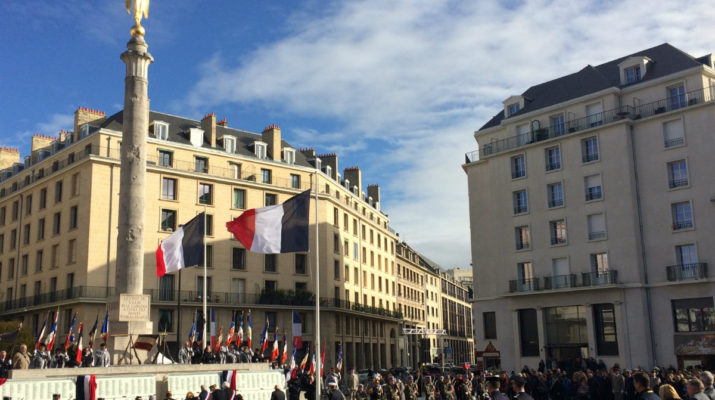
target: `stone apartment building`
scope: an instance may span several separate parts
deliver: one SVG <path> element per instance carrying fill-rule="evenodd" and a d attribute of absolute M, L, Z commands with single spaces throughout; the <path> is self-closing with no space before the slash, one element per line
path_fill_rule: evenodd
<path fill-rule="evenodd" d="M 145 292 L 151 295 L 151 313 L 155 332 L 167 332 L 168 342 L 183 341 L 188 336 L 194 314 L 201 311 L 204 278 L 207 282 L 207 299 L 216 312 L 216 324 L 227 332 L 233 312 L 252 312 L 254 344 L 268 319 L 271 333 L 278 328 L 280 338 L 285 330 L 291 342 L 291 310 L 298 310 L 303 318 L 303 342 L 313 346 L 314 329 L 315 253 L 264 255 L 247 252 L 223 226 L 246 209 L 280 203 L 308 188 L 317 189 L 319 198 L 321 337 L 327 345 L 326 366 L 334 366 L 338 341 L 343 344 L 345 366 L 385 368 L 397 365 L 401 315 L 396 302 L 395 236 L 389 229 L 389 218 L 380 211 L 380 188 L 370 184 L 365 194 L 360 168 L 352 167 L 339 174 L 337 154 L 317 155 L 313 149 L 295 149 L 282 139 L 280 127 L 270 125 L 260 135 L 233 128 L 211 113 L 199 121 L 151 111 L 147 150 L 147 196 L 145 234 Z M 17 149 L 0 148 L 0 314 L 2 319 L 20 319 L 36 333 L 49 311 L 61 310 L 58 334 L 64 339 L 74 312 L 87 325 L 104 316 L 107 298 L 114 290 L 122 111 L 108 117 L 102 112 L 80 108 L 75 113 L 74 131 L 61 132 L 60 137 L 33 136 L 32 153 L 22 160 Z M 156 278 L 154 250 L 172 231 L 205 209 L 207 213 L 207 277 L 201 268 L 192 267 L 161 278 Z M 311 200 L 311 244 L 315 235 L 314 196 Z"/>
<path fill-rule="evenodd" d="M 712 154 L 715 144 L 712 128 L 715 124 L 715 72 L 712 54 L 696 58 L 666 43 L 546 82 L 504 100 L 504 108 L 474 134 L 479 150 L 467 154 L 463 167 L 468 179 L 472 252 L 476 298 L 474 310 L 479 360 L 486 366 L 498 366 L 510 370 L 547 360 L 547 365 L 581 356 L 602 359 L 609 365 L 618 362 L 623 367 L 701 364 L 715 368 L 715 313 L 713 305 L 715 286 L 707 265 L 715 259 L 712 241 L 715 236 L 715 182 Z"/>

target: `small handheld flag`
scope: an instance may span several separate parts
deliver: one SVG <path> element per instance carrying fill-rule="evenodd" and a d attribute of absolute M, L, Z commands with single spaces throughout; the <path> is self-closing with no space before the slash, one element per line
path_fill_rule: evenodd
<path fill-rule="evenodd" d="M 74 342 L 74 328 L 76 320 L 77 314 L 78 313 L 75 313 L 72 319 L 66 339 L 64 345 L 65 353 L 68 349 L 70 344 Z"/>
<path fill-rule="evenodd" d="M 35 349 L 36 351 L 39 347 L 42 341 L 42 337 L 43 337 L 46 325 L 49 315 L 50 314 L 48 314 L 45 319 L 38 334 L 35 344 Z"/>
<path fill-rule="evenodd" d="M 263 331 L 261 337 L 261 343 L 260 341 L 261 347 L 260 353 L 262 357 L 264 355 L 268 345 L 268 335 L 269 321 L 267 317 L 266 319 L 266 323 Z"/>
<path fill-rule="evenodd" d="M 325 355 L 326 345 L 328 343 L 324 343 L 323 346 L 321 353 L 321 357 L 320 376 L 323 377 L 324 375 Z"/>
<path fill-rule="evenodd" d="M 95 322 L 89 333 L 89 344 L 90 348 L 93 348 L 94 343 L 98 326 L 98 314 L 95 321 Z"/>
<path fill-rule="evenodd" d="M 293 346 L 298 348 L 302 348 L 302 323 L 300 315 L 298 311 L 293 310 L 292 333 L 293 339 Z"/>
<path fill-rule="evenodd" d="M 45 339 L 45 343 L 47 346 L 47 350 L 51 352 L 53 349 L 56 337 L 56 333 L 57 325 L 59 314 L 60 313 L 58 309 L 54 316 L 54 319 L 49 332 L 48 333 L 47 337 Z"/>
<path fill-rule="evenodd" d="M 189 334 L 188 339 L 191 345 L 193 345 L 195 341 L 196 337 L 195 338 L 196 334 L 197 314 L 197 310 L 195 310 L 195 314 L 194 314 L 192 326 Z"/>
<path fill-rule="evenodd" d="M 102 338 L 104 343 L 107 343 L 109 334 L 109 320 L 108 322 L 109 315 L 109 311 L 107 311 L 105 317 L 101 330 Z"/>
<path fill-rule="evenodd" d="M 233 315 L 231 324 L 228 333 L 226 343 L 227 348 L 232 342 L 234 338 L 235 334 L 235 312 Z"/>
<path fill-rule="evenodd" d="M 250 309 L 248 310 L 247 321 L 248 323 L 246 337 L 247 335 L 247 341 L 248 347 L 251 352 L 253 351 L 252 344 L 252 322 L 251 313 Z"/>
<path fill-rule="evenodd" d="M 77 349 L 76 350 L 76 361 L 78 365 L 81 365 L 82 361 L 83 345 L 82 341 L 83 331 L 83 324 L 84 323 L 80 322 L 78 329 Z"/>
<path fill-rule="evenodd" d="M 237 334 L 238 342 L 239 347 L 243 344 L 244 338 L 244 332 L 243 328 L 244 322 L 243 312 L 242 310 L 240 317 L 240 323 L 239 328 Z"/>

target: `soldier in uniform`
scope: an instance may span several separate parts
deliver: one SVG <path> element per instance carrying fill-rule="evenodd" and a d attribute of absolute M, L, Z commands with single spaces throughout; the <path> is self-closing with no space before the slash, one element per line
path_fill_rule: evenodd
<path fill-rule="evenodd" d="M 51 357 L 50 353 L 46 349 L 45 343 L 41 343 L 38 349 L 34 351 L 30 365 L 30 369 L 39 369 L 48 368 L 50 365 Z"/>
<path fill-rule="evenodd" d="M 380 375 L 376 373 L 373 377 L 373 380 L 369 387 L 367 391 L 368 396 L 370 400 L 381 400 L 383 395 L 383 388 L 380 382 Z"/>
<path fill-rule="evenodd" d="M 228 348 L 224 343 L 219 347 L 218 358 L 217 362 L 220 364 L 225 364 L 227 363 L 228 355 Z"/>
<path fill-rule="evenodd" d="M 94 367 L 110 367 L 110 355 L 105 345 L 107 344 L 103 343 L 100 345 L 100 349 L 95 352 L 94 361 Z"/>
<path fill-rule="evenodd" d="M 424 388 L 425 396 L 425 400 L 434 400 L 436 399 L 435 390 L 435 386 L 432 382 L 432 378 L 429 376 L 425 376 L 425 383 Z"/>
<path fill-rule="evenodd" d="M 443 395 L 442 400 L 456 400 L 455 394 L 455 390 L 454 385 L 450 377 L 447 377 L 443 386 Z"/>
<path fill-rule="evenodd" d="M 227 354 L 227 358 L 226 362 L 229 363 L 233 364 L 238 362 L 238 357 L 239 355 L 235 343 L 232 343 L 229 349 Z"/>
<path fill-rule="evenodd" d="M 383 400 L 400 400 L 400 391 L 398 386 L 397 386 L 395 378 L 392 376 L 388 376 L 388 383 L 385 387 L 383 393 Z"/>
<path fill-rule="evenodd" d="M 407 382 L 405 385 L 404 394 L 405 400 L 417 400 L 418 394 L 418 390 L 417 385 L 416 385 L 412 376 L 408 376 L 407 378 Z"/>
<path fill-rule="evenodd" d="M 444 375 L 440 375 L 438 380 L 436 383 L 436 393 L 438 397 L 439 400 L 448 400 L 447 395 L 445 390 L 446 388 L 447 382 L 445 381 L 445 377 Z"/>
<path fill-rule="evenodd" d="M 359 384 L 358 387 L 357 391 L 355 393 L 355 399 L 353 400 L 366 400 L 368 399 L 368 395 L 363 384 Z"/>
<path fill-rule="evenodd" d="M 189 341 L 186 341 L 183 347 L 179 350 L 178 359 L 179 364 L 190 364 L 193 357 L 193 350 Z"/>
<path fill-rule="evenodd" d="M 461 381 L 459 384 L 459 396 L 458 400 L 471 400 L 471 391 L 472 389 L 470 380 L 463 377 L 462 377 Z"/>

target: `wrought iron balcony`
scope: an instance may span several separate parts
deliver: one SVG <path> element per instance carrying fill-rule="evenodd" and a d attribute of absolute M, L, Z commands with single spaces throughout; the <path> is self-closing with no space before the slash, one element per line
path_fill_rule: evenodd
<path fill-rule="evenodd" d="M 514 214 L 520 214 L 525 213 L 528 211 L 528 207 L 524 205 L 514 206 Z"/>
<path fill-rule="evenodd" d="M 548 207 L 550 208 L 559 207 L 563 206 L 563 198 L 560 198 L 556 199 L 549 199 L 548 203 Z"/>
<path fill-rule="evenodd" d="M 585 197 L 586 201 L 591 201 L 599 199 L 603 198 L 602 197 L 602 191 L 600 186 L 595 186 L 597 187 L 593 187 L 587 188 L 586 195 Z"/>
<path fill-rule="evenodd" d="M 577 274 L 568 274 L 566 275 L 560 275 L 548 276 L 544 277 L 544 289 L 547 290 L 556 289 L 577 287 Z"/>
<path fill-rule="evenodd" d="M 677 137 L 679 138 L 664 139 L 664 147 L 667 148 L 672 147 L 679 146 L 684 144 L 684 137 Z"/>
<path fill-rule="evenodd" d="M 482 144 L 479 150 L 472 151 L 465 154 L 465 163 L 470 163 L 486 157 L 538 142 L 600 126 L 604 126 L 621 121 L 625 119 L 636 120 L 701 104 L 715 101 L 715 86 L 693 90 L 675 98 L 666 98 L 634 107 L 626 105 L 614 109 L 568 121 L 563 124 L 536 129 L 532 132 L 516 135 Z M 669 147 L 684 144 L 684 138 L 676 138 L 666 142 L 664 146 Z"/>
<path fill-rule="evenodd" d="M 617 284 L 617 270 L 610 269 L 605 271 L 582 273 L 582 286 L 600 286 Z"/>
<path fill-rule="evenodd" d="M 588 235 L 589 240 L 595 240 L 604 239 L 606 236 L 606 232 L 604 231 L 595 231 L 593 232 L 589 232 Z"/>
<path fill-rule="evenodd" d="M 689 183 L 688 178 L 682 178 L 678 179 L 670 179 L 669 182 L 669 188 L 673 189 L 674 188 L 683 187 L 688 185 Z"/>
<path fill-rule="evenodd" d="M 585 163 L 591 162 L 599 160 L 599 154 L 597 153 L 584 153 L 582 157 L 582 162 Z"/>
<path fill-rule="evenodd" d="M 672 230 L 675 231 L 686 229 L 689 229 L 693 227 L 693 223 L 692 220 L 688 220 L 690 221 L 678 221 L 673 223 L 672 226 Z"/>
<path fill-rule="evenodd" d="M 72 288 L 53 291 L 53 292 L 44 293 L 13 299 L 6 299 L 2 304 L 2 309 L 8 311 L 28 307 L 43 306 L 58 302 L 76 299 L 79 300 L 94 300 L 101 301 L 105 300 L 114 293 L 114 287 L 109 287 L 78 286 Z"/>
<path fill-rule="evenodd" d="M 689 264 L 685 264 L 666 266 L 667 280 L 672 281 L 695 280 L 708 278 L 707 263 L 693 263 Z"/>
<path fill-rule="evenodd" d="M 523 292 L 536 291 L 540 290 L 539 278 L 529 278 L 527 279 L 522 279 L 510 280 L 509 285 L 509 290 L 511 293 L 518 292 Z"/>

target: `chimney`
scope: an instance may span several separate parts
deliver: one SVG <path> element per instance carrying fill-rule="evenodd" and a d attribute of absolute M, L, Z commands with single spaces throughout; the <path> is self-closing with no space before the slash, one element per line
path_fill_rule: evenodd
<path fill-rule="evenodd" d="M 76 142 L 79 138 L 79 126 L 89 123 L 95 125 L 99 125 L 106 120 L 106 113 L 102 111 L 80 107 L 74 112 L 74 129 L 73 133 L 72 142 Z"/>
<path fill-rule="evenodd" d="M 303 154 L 307 159 L 311 159 L 315 158 L 315 153 L 314 148 L 310 147 L 311 148 L 303 148 L 299 149 L 299 152 Z"/>
<path fill-rule="evenodd" d="M 349 180 L 351 188 L 349 188 L 352 193 L 352 186 L 357 186 L 358 190 L 357 195 L 360 196 L 362 190 L 361 179 L 361 173 L 360 168 L 358 166 L 345 168 L 343 175 L 343 179 Z"/>
<path fill-rule="evenodd" d="M 20 154 L 18 149 L 5 147 L 0 147 L 0 170 L 11 168 L 15 164 L 20 162 Z"/>
<path fill-rule="evenodd" d="M 372 185 L 368 185 L 367 188 L 367 193 L 369 198 L 372 198 L 372 200 L 375 204 L 375 207 L 378 211 L 380 208 L 380 188 L 378 184 L 374 184 Z"/>
<path fill-rule="evenodd" d="M 268 151 L 270 157 L 275 161 L 279 161 L 282 159 L 281 144 L 281 130 L 277 125 L 273 124 L 265 128 L 262 133 L 262 141 L 267 143 Z"/>
<path fill-rule="evenodd" d="M 326 154 L 318 155 L 318 156 L 322 161 L 322 166 L 331 166 L 331 178 L 337 181 L 338 171 L 338 156 L 334 153 L 330 153 Z"/>
<path fill-rule="evenodd" d="M 212 112 L 202 118 L 200 126 L 208 137 L 207 136 L 207 140 L 210 144 L 211 148 L 216 148 L 216 127 L 217 123 L 215 114 Z"/>
<path fill-rule="evenodd" d="M 37 156 L 39 150 L 48 150 L 49 152 L 52 143 L 58 138 L 45 135 L 37 134 L 33 135 L 32 139 L 31 150 L 31 163 L 35 163 L 38 157 Z"/>
<path fill-rule="evenodd" d="M 70 131 L 62 129 L 59 134 L 59 142 L 60 142 L 64 143 L 68 134 L 69 136 L 71 133 Z"/>
<path fill-rule="evenodd" d="M 216 125 L 219 126 L 228 127 L 227 120 L 228 119 L 224 118 L 216 122 Z"/>

